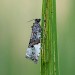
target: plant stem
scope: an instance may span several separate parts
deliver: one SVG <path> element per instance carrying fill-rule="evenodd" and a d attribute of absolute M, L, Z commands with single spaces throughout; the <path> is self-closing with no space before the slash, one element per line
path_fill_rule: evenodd
<path fill-rule="evenodd" d="M 57 43 L 57 37 L 56 22 L 56 0 L 43 0 L 42 9 L 42 21 L 41 28 L 42 26 L 41 40 L 41 44 L 42 48 L 41 53 L 41 75 L 59 75 L 58 68 L 58 58 Z"/>

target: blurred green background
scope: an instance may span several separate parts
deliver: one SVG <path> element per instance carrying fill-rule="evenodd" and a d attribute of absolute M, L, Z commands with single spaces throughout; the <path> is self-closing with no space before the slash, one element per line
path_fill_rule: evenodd
<path fill-rule="evenodd" d="M 37 65 L 32 62 L 32 61 L 25 59 L 25 54 L 28 44 L 30 37 L 31 31 L 31 27 L 33 23 L 33 21 L 31 22 L 26 22 L 35 18 L 41 18 L 41 12 L 42 0 L 0 0 L 0 75 L 40 75 L 40 59 L 39 57 L 39 61 Z M 75 9 L 74 0 L 56 0 L 57 8 L 56 7 L 57 17 L 57 36 L 58 42 L 57 40 L 58 45 L 59 59 L 59 65 L 60 75 L 75 75 L 75 49 L 74 51 L 75 47 L 75 17 L 74 12 L 75 14 Z"/>

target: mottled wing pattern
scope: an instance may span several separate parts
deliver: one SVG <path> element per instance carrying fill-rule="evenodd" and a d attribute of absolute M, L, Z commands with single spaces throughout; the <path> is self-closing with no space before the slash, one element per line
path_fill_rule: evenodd
<path fill-rule="evenodd" d="M 40 23 L 40 19 L 35 19 L 35 23 L 33 23 L 31 36 L 30 39 L 28 47 L 26 53 L 26 58 L 28 58 L 35 62 L 36 64 L 38 62 L 38 58 L 40 54 L 41 42 L 40 44 L 41 34 L 41 29 L 39 21 Z"/>

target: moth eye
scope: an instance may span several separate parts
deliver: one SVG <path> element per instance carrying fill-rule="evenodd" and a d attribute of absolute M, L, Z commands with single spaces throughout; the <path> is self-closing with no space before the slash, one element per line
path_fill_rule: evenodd
<path fill-rule="evenodd" d="M 37 20 L 36 18 L 35 20 Z"/>

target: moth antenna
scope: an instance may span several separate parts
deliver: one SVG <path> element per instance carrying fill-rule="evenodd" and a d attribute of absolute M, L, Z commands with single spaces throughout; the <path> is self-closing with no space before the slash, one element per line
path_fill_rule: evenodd
<path fill-rule="evenodd" d="M 32 20 L 26 22 L 30 22 L 36 19 L 32 19 Z"/>

